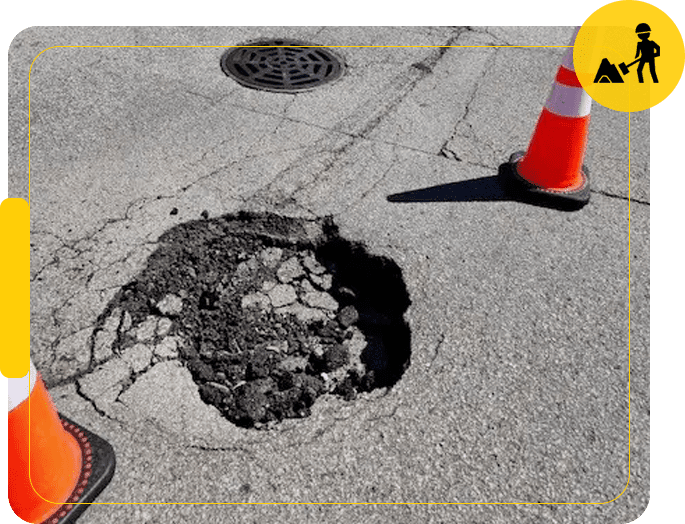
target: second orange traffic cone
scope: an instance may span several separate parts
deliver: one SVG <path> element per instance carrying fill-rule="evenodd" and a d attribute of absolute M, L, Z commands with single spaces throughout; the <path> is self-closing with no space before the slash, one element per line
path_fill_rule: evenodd
<path fill-rule="evenodd" d="M 31 363 L 29 372 L 24 378 L 9 378 L 8 461 L 8 494 L 11 507 L 18 516 L 27 522 L 51 524 L 69 524 L 74 522 L 112 478 L 115 467 L 115 458 L 112 446 L 101 438 L 63 416 L 59 415 L 45 386 L 35 367 Z"/>
<path fill-rule="evenodd" d="M 567 52 L 557 73 L 552 91 L 539 118 L 527 151 L 514 153 L 506 164 L 500 166 L 499 175 L 507 191 L 519 200 L 562 209 L 577 209 L 585 205 L 590 199 L 589 172 L 583 163 L 586 148 L 590 117 L 591 99 L 579 82 L 573 66 L 573 46 Z"/>

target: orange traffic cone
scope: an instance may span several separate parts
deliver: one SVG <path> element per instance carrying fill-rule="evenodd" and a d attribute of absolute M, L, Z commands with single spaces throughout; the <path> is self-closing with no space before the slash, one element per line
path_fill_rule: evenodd
<path fill-rule="evenodd" d="M 527 152 L 517 152 L 510 156 L 509 162 L 500 166 L 499 175 L 506 189 L 519 200 L 564 209 L 577 209 L 585 205 L 590 199 L 589 174 L 583 163 L 586 148 L 591 106 L 591 99 L 578 81 L 573 64 L 573 47 L 566 54 L 556 76 L 552 91 L 542 111 L 531 139 Z M 575 42 L 577 28 L 571 43 Z"/>
<path fill-rule="evenodd" d="M 64 524 L 72 522 L 87 508 L 86 502 L 91 502 L 104 488 L 113 476 L 115 465 L 113 449 L 106 441 L 58 414 L 41 378 L 31 362 L 29 373 L 23 378 L 9 380 L 8 461 L 8 487 L 10 504 L 16 514 L 24 520 L 33 523 Z"/>

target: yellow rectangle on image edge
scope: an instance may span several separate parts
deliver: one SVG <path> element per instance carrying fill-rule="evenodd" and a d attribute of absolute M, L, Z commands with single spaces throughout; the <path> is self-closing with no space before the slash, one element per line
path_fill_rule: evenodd
<path fill-rule="evenodd" d="M 30 248 L 29 205 L 23 198 L 7 198 L 0 205 L 0 268 L 2 277 L 0 283 L 0 370 L 6 378 L 20 378 L 25 376 L 29 371 L 30 343 Z"/>

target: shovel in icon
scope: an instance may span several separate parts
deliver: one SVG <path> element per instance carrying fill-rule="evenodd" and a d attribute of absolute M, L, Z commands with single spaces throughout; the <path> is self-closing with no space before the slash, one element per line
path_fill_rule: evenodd
<path fill-rule="evenodd" d="M 641 60 L 639 58 L 627 65 L 625 63 L 621 63 L 620 62 L 619 67 L 624 75 L 627 75 L 629 72 L 629 67 L 630 67 Z"/>

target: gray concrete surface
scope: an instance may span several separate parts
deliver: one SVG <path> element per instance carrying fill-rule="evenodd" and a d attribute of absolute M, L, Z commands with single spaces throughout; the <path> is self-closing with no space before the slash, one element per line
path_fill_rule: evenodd
<path fill-rule="evenodd" d="M 565 49 L 506 47 L 518 45 L 567 46 L 572 28 L 435 28 L 227 27 L 223 28 L 31 28 L 17 35 L 10 49 L 9 196 L 29 198 L 29 73 L 30 69 L 30 194 L 32 234 L 32 355 L 61 411 L 113 443 L 118 461 L 115 479 L 78 522 L 313 522 L 624 523 L 639 517 L 649 501 L 649 113 L 632 114 L 632 178 L 628 178 L 628 116 L 594 104 L 586 162 L 592 173 L 593 199 L 581 212 L 565 213 L 502 199 L 492 178 L 511 153 L 526 146 Z M 316 402 L 311 418 L 287 422 L 269 433 L 236 428 L 202 403 L 186 369 L 172 363 L 154 366 L 117 401 L 117 360 L 105 372 L 91 361 L 89 346 L 96 319 L 117 290 L 143 268 L 161 232 L 199 216 L 206 209 L 211 217 L 249 209 L 308 217 L 332 215 L 346 238 L 365 242 L 371 252 L 393 258 L 401 268 L 413 303 L 406 316 L 412 331 L 411 366 L 393 390 L 370 393 L 350 403 L 331 398 Z M 218 61 L 226 46 L 278 35 L 331 46 L 347 63 L 346 75 L 337 82 L 303 94 L 275 94 L 243 88 L 222 74 Z M 388 202 L 387 196 L 461 182 L 471 188 L 466 197 L 440 202 Z"/>

